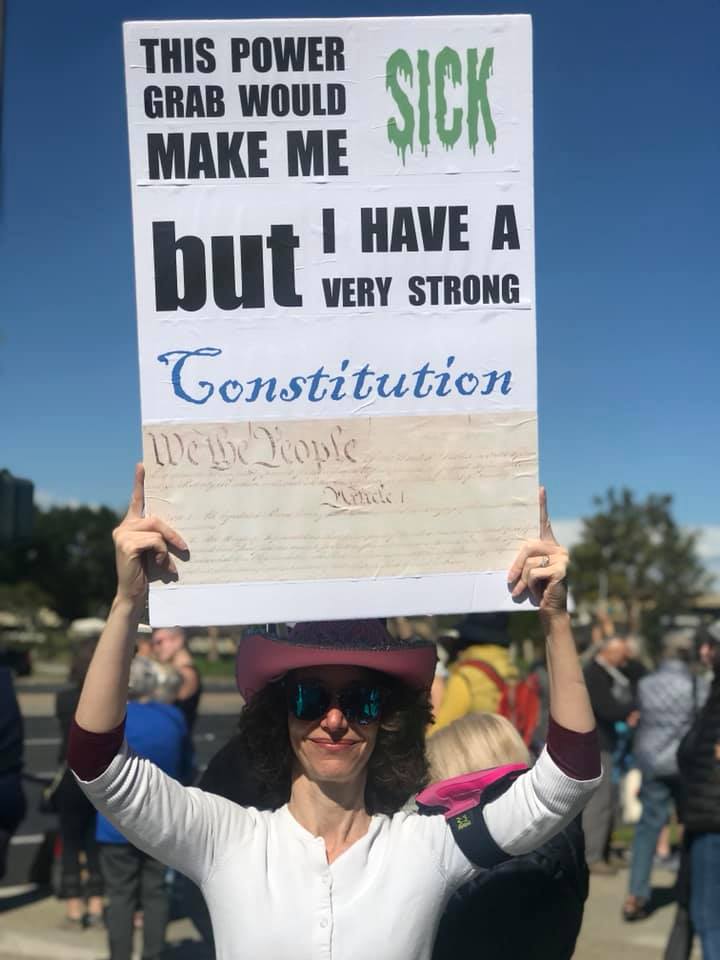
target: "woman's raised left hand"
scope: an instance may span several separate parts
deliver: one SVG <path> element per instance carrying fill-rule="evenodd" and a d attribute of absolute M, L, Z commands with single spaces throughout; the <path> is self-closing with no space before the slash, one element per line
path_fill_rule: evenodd
<path fill-rule="evenodd" d="M 539 495 L 540 511 L 540 539 L 527 542 L 519 552 L 508 573 L 508 581 L 513 598 L 518 598 L 527 591 L 531 599 L 539 608 L 540 613 L 549 616 L 567 613 L 567 593 L 566 578 L 569 560 L 569 552 L 556 541 L 548 516 L 546 491 L 544 487 L 540 487 Z"/>

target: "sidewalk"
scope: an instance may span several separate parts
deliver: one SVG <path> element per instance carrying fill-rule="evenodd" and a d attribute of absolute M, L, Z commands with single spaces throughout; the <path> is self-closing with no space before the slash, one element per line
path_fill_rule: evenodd
<path fill-rule="evenodd" d="M 16 888 L 14 892 L 3 890 L 0 899 L 0 960 L 102 960 L 109 956 L 106 931 L 102 929 L 92 929 L 83 931 L 65 930 L 62 923 L 64 913 L 62 903 L 51 896 L 43 896 L 29 888 Z M 200 941 L 194 926 L 188 919 L 174 920 L 168 926 L 167 937 L 169 948 L 166 952 L 168 960 L 213 960 L 213 953 Z M 137 959 L 140 959 L 141 935 L 136 936 Z"/>
<path fill-rule="evenodd" d="M 657 871 L 653 878 L 659 890 L 659 900 L 668 904 L 659 908 L 646 920 L 630 924 L 622 921 L 620 912 L 626 889 L 628 871 L 622 870 L 616 877 L 593 877 L 582 931 L 574 960 L 605 960 L 619 956 L 625 960 L 661 960 L 675 909 L 669 895 L 675 876 L 665 871 Z M 104 930 L 89 930 L 80 933 L 62 930 L 62 904 L 51 897 L 26 903 L 20 894 L 13 899 L 0 899 L 0 960 L 101 960 L 109 955 Z M 172 922 L 168 929 L 169 947 L 166 960 L 212 960 L 212 954 L 198 939 L 198 935 L 190 921 L 185 919 Z M 697 943 L 692 960 L 700 960 L 700 951 Z"/>
<path fill-rule="evenodd" d="M 646 920 L 627 923 L 621 918 L 621 907 L 627 892 L 628 870 L 624 868 L 614 877 L 592 877 L 590 895 L 586 908 L 583 926 L 575 954 L 574 960 L 606 960 L 617 957 L 629 960 L 662 960 L 667 940 L 674 918 L 676 907 L 671 895 L 676 874 L 658 869 L 652 873 L 654 899 L 661 905 Z M 691 960 L 700 960 L 702 954 L 697 938 Z"/>

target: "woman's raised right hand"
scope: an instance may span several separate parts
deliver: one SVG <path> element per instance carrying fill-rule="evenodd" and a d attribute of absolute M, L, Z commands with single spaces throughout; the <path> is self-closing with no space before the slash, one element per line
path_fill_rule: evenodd
<path fill-rule="evenodd" d="M 171 528 L 157 517 L 143 516 L 144 502 L 144 466 L 137 463 L 132 495 L 126 516 L 113 532 L 118 580 L 117 597 L 136 603 L 144 600 L 149 582 L 155 580 L 170 582 L 177 579 L 177 568 L 172 558 L 171 550 L 178 554 L 188 554 L 188 547 L 184 540 Z"/>

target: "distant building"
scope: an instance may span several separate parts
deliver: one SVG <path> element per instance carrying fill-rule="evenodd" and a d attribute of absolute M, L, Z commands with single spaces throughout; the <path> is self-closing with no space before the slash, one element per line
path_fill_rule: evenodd
<path fill-rule="evenodd" d="M 3 468 L 0 472 L 0 544 L 7 544 L 28 539 L 32 536 L 33 528 L 33 511 L 34 484 L 29 480 L 16 477 Z"/>

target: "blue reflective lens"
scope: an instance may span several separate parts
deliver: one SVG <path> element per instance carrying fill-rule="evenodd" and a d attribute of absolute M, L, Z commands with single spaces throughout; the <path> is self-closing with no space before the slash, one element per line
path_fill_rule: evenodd
<path fill-rule="evenodd" d="M 325 715 L 335 701 L 348 721 L 365 725 L 379 720 L 382 710 L 383 692 L 380 687 L 370 686 L 352 686 L 336 692 L 330 690 L 323 685 L 312 681 L 297 681 L 287 685 L 287 701 L 289 711 L 298 719 L 306 721 L 316 720 Z"/>
<path fill-rule="evenodd" d="M 354 720 L 362 725 L 377 721 L 381 715 L 382 697 L 381 690 L 376 687 L 358 687 L 342 691 L 338 696 L 338 701 L 341 709 L 348 720 Z"/>
<path fill-rule="evenodd" d="M 315 720 L 323 716 L 329 708 L 331 701 L 331 697 L 328 691 L 320 685 L 311 683 L 298 682 L 290 686 L 289 693 L 289 707 L 292 713 L 300 720 Z"/>

